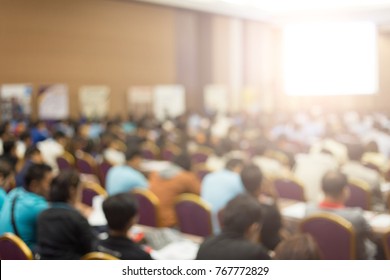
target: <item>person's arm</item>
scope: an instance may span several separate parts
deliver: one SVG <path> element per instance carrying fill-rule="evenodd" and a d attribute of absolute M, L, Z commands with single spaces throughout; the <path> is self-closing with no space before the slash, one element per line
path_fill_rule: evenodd
<path fill-rule="evenodd" d="M 201 185 L 200 181 L 196 175 L 192 173 L 187 173 L 185 176 L 185 180 L 186 190 L 184 191 L 195 194 L 200 195 Z"/>

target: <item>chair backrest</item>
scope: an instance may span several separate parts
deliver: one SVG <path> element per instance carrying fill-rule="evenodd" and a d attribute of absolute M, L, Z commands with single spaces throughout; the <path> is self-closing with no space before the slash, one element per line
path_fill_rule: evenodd
<path fill-rule="evenodd" d="M 382 172 L 379 166 L 375 165 L 374 163 L 368 162 L 363 162 L 363 165 L 368 168 L 378 172 L 380 175 Z"/>
<path fill-rule="evenodd" d="M 23 240 L 16 236 L 15 234 L 11 233 L 5 233 L 4 235 L 0 236 L 0 259 L 3 260 L 31 260 L 33 259 L 33 255 L 31 251 L 28 247 L 23 241 Z"/>
<path fill-rule="evenodd" d="M 57 157 L 56 161 L 59 169 L 62 170 L 72 169 L 75 165 L 75 159 L 73 155 L 68 152 L 65 151 L 62 156 Z"/>
<path fill-rule="evenodd" d="M 145 143 L 141 146 L 142 156 L 145 159 L 152 160 L 156 160 L 158 159 L 160 154 L 160 150 L 158 146 L 154 143 L 149 141 Z"/>
<path fill-rule="evenodd" d="M 158 227 L 160 222 L 159 221 L 159 200 L 155 194 L 148 190 L 144 189 L 136 189 L 132 191 L 137 200 L 139 209 L 139 224 L 154 227 Z"/>
<path fill-rule="evenodd" d="M 101 252 L 92 252 L 85 255 L 80 259 L 83 260 L 119 260 L 119 259 L 109 254 Z"/>
<path fill-rule="evenodd" d="M 202 147 L 198 147 L 192 154 L 191 157 L 193 164 L 197 164 L 204 163 L 206 162 L 208 158 L 213 152 L 210 148 L 201 146 Z"/>
<path fill-rule="evenodd" d="M 305 193 L 304 185 L 297 180 L 293 178 L 276 178 L 274 181 L 274 187 L 279 197 L 289 199 L 306 202 Z"/>
<path fill-rule="evenodd" d="M 359 207 L 365 210 L 370 210 L 371 208 L 371 193 L 369 185 L 365 182 L 361 180 L 355 179 L 350 179 L 347 186 L 349 190 L 350 194 L 345 203 L 346 206 L 351 207 Z"/>
<path fill-rule="evenodd" d="M 76 166 L 79 172 L 83 174 L 88 174 L 97 175 L 97 165 L 95 159 L 90 155 L 86 153 L 79 151 L 78 151 L 76 155 Z"/>
<path fill-rule="evenodd" d="M 108 172 L 112 167 L 113 165 L 107 161 L 104 161 L 98 165 L 99 176 L 100 182 L 101 182 L 104 187 L 105 185 L 106 177 Z"/>
<path fill-rule="evenodd" d="M 303 220 L 300 225 L 300 228 L 303 233 L 308 233 L 314 238 L 318 245 L 322 254 L 322 258 L 325 260 L 349 260 L 356 259 L 356 235 L 352 224 L 343 218 L 334 214 L 328 213 L 319 213 L 308 217 Z"/>
<path fill-rule="evenodd" d="M 177 218 L 178 224 L 180 229 L 183 233 L 206 237 L 212 234 L 211 209 L 209 205 L 201 199 L 198 195 L 192 194 L 181 194 L 177 199 L 175 205 L 175 211 Z"/>
<path fill-rule="evenodd" d="M 385 251 L 385 255 L 388 260 L 390 260 L 390 231 L 385 234 L 384 234 L 383 238 L 383 242 Z"/>
<path fill-rule="evenodd" d="M 194 171 L 198 178 L 202 181 L 205 176 L 209 173 L 210 173 L 210 171 L 207 167 L 205 163 L 199 163 L 201 164 L 196 164 L 193 168 Z"/>
<path fill-rule="evenodd" d="M 96 183 L 92 182 L 83 182 L 82 195 L 82 203 L 91 207 L 92 207 L 94 197 L 99 195 L 100 196 L 107 197 L 107 193 L 105 189 L 103 187 Z"/>
<path fill-rule="evenodd" d="M 172 161 L 176 156 L 180 155 L 181 151 L 181 149 L 180 148 L 176 146 L 171 144 L 172 145 L 166 145 L 168 146 L 164 147 L 161 153 L 162 160 L 167 161 Z"/>

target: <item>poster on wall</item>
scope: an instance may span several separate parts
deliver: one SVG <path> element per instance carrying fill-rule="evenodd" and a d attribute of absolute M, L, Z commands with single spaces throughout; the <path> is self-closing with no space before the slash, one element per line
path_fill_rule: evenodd
<path fill-rule="evenodd" d="M 159 85 L 154 87 L 153 94 L 153 109 L 156 119 L 163 120 L 169 118 L 174 118 L 181 115 L 185 113 L 186 108 L 185 101 L 185 90 L 183 86 L 179 85 Z"/>
<path fill-rule="evenodd" d="M 129 88 L 127 92 L 127 104 L 128 112 L 135 117 L 141 117 L 147 114 L 153 113 L 153 88 L 149 86 L 135 86 Z"/>
<path fill-rule="evenodd" d="M 1 120 L 13 120 L 24 119 L 29 117 L 31 113 L 31 98 L 33 89 L 31 85 L 27 84 L 3 84 L 0 89 L 0 98 Z"/>
<path fill-rule="evenodd" d="M 108 114 L 110 98 L 110 88 L 106 86 L 82 86 L 79 91 L 79 95 L 80 107 L 81 115 L 89 119 L 100 119 L 106 117 Z"/>
<path fill-rule="evenodd" d="M 40 119 L 45 120 L 56 120 L 67 119 L 69 116 L 69 97 L 68 86 L 65 84 L 52 84 L 50 85 L 44 85 L 39 87 L 38 92 L 38 115 Z"/>
<path fill-rule="evenodd" d="M 228 112 L 229 106 L 229 97 L 227 87 L 222 85 L 207 85 L 204 89 L 204 105 L 207 112 L 210 113 L 226 114 Z"/>

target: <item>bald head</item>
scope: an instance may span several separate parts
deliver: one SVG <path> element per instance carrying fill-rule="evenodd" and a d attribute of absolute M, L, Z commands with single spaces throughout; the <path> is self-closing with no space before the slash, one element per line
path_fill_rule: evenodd
<path fill-rule="evenodd" d="M 344 191 L 346 187 L 348 181 L 347 176 L 339 171 L 329 171 L 323 176 L 322 181 L 322 189 L 325 194 L 326 195 L 335 198 L 340 197 Z"/>

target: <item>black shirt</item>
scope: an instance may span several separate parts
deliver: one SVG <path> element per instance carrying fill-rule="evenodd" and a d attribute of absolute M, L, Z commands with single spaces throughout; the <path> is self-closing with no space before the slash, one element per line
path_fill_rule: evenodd
<path fill-rule="evenodd" d="M 136 244 L 131 240 L 127 238 L 123 237 L 116 237 L 110 236 L 104 240 L 100 240 L 98 243 L 97 250 L 101 252 L 107 253 L 113 256 L 123 260 L 152 260 L 151 256 L 140 248 L 140 246 Z"/>
<path fill-rule="evenodd" d="M 245 239 L 241 236 L 239 234 L 227 232 L 224 232 L 217 236 L 208 238 L 200 247 L 196 259 L 199 260 L 269 260 L 270 258 L 265 248 L 260 244 L 255 244 Z"/>
<path fill-rule="evenodd" d="M 53 207 L 44 211 L 39 215 L 37 225 L 37 236 L 38 242 L 37 251 L 41 258 L 42 259 L 57 259 L 62 260 L 79 259 L 85 254 L 93 251 L 93 246 L 95 239 L 92 229 L 85 218 L 75 209 L 69 205 L 64 203 L 56 203 L 51 206 Z"/>

